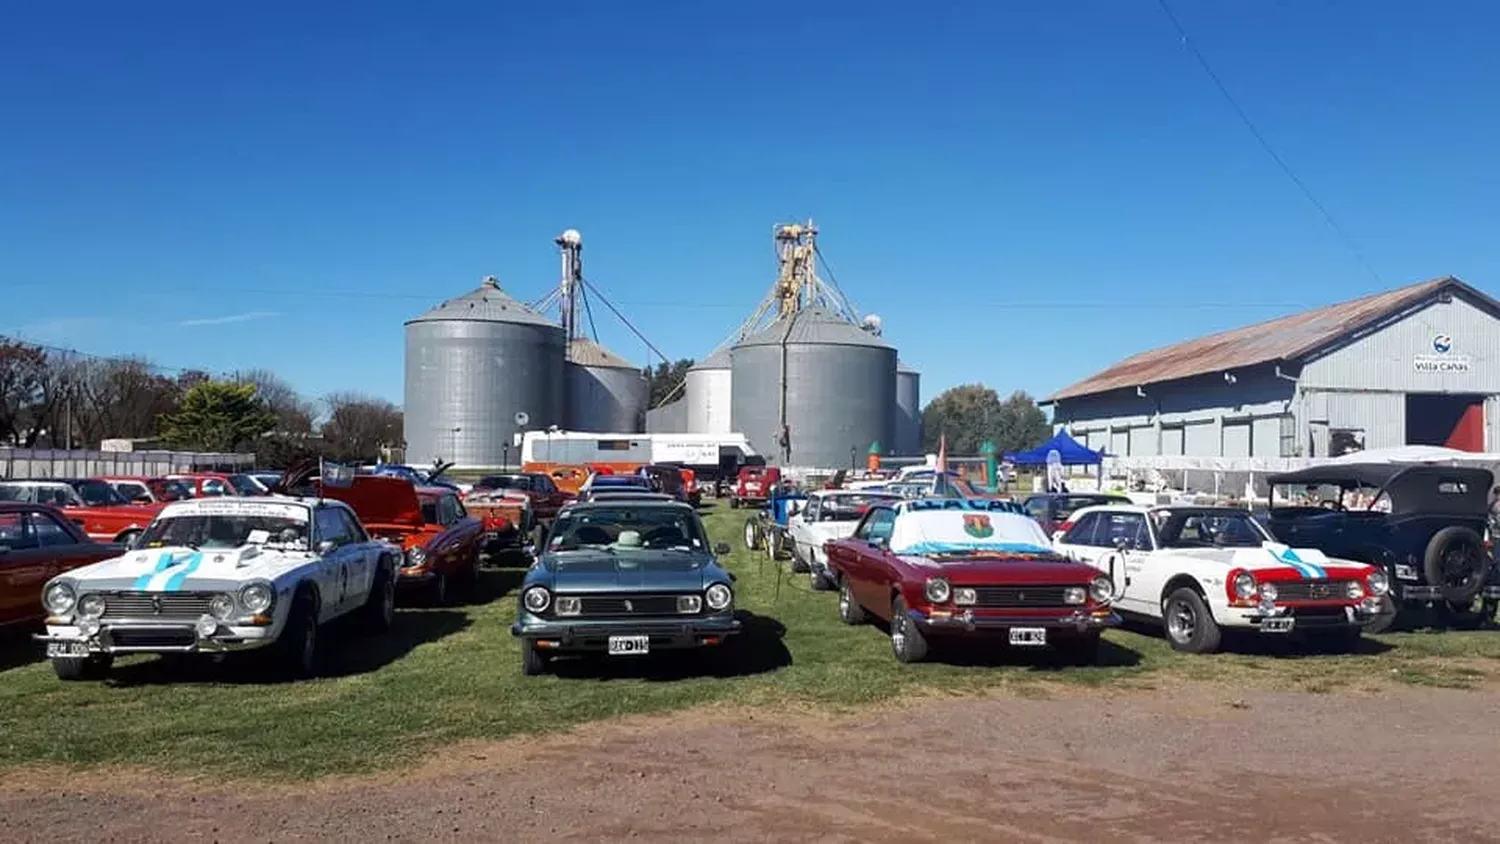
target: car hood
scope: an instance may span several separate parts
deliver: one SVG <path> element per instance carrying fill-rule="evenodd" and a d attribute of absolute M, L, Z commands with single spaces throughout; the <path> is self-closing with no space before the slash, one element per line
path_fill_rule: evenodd
<path fill-rule="evenodd" d="M 1331 576 L 1330 572 L 1344 576 L 1351 576 L 1362 573 L 1370 567 L 1365 563 L 1328 557 L 1317 549 L 1293 548 L 1272 543 L 1258 547 L 1204 548 L 1174 548 L 1157 551 L 1159 555 L 1215 564 L 1225 569 L 1242 568 L 1272 579 L 1319 579 Z"/>
<path fill-rule="evenodd" d="M 419 498 L 412 483 L 404 478 L 392 475 L 356 475 L 348 487 L 327 486 L 322 488 L 322 496 L 349 504 L 365 525 L 378 524 L 389 527 L 421 528 L 424 524 Z"/>
<path fill-rule="evenodd" d="M 312 559 L 311 553 L 273 549 L 253 544 L 230 549 L 195 550 L 189 547 L 169 547 L 133 550 L 114 558 L 72 570 L 64 576 L 79 583 L 81 591 L 113 590 L 165 592 L 233 589 L 249 580 L 261 578 L 271 579 L 291 567 Z"/>
<path fill-rule="evenodd" d="M 708 561 L 706 556 L 689 552 L 644 550 L 640 551 L 575 551 L 550 553 L 545 556 L 543 565 L 552 575 L 554 589 L 565 592 L 653 591 L 694 591 L 704 588 L 704 574 Z"/>
<path fill-rule="evenodd" d="M 1064 558 L 1038 555 L 1008 555 L 981 552 L 971 555 L 936 556 L 904 555 L 899 558 L 928 577 L 944 577 L 957 585 L 1058 584 L 1086 584 L 1101 573 L 1098 569 L 1086 564 Z"/>

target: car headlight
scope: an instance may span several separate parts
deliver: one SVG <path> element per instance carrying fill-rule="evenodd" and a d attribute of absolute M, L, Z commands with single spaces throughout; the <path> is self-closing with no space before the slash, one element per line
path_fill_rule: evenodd
<path fill-rule="evenodd" d="M 235 616 L 235 604 L 232 595 L 220 593 L 211 597 L 209 604 L 209 613 L 215 620 L 226 621 Z"/>
<path fill-rule="evenodd" d="M 1242 572 L 1235 576 L 1232 586 L 1237 597 L 1243 600 L 1249 600 L 1257 595 L 1256 581 L 1253 575 L 1247 572 Z"/>
<path fill-rule="evenodd" d="M 1115 590 L 1114 582 L 1107 576 L 1101 576 L 1094 578 L 1090 585 L 1090 590 L 1091 596 L 1096 603 L 1106 603 L 1112 600 Z"/>
<path fill-rule="evenodd" d="M 977 590 L 971 587 L 960 587 L 953 590 L 953 599 L 955 604 L 963 606 L 972 606 L 977 604 Z"/>
<path fill-rule="evenodd" d="M 731 605 L 733 598 L 732 590 L 726 585 L 721 583 L 715 583 L 708 588 L 705 593 L 705 600 L 710 609 L 717 611 L 723 611 Z"/>
<path fill-rule="evenodd" d="M 1382 596 L 1388 593 L 1389 589 L 1389 578 L 1385 571 L 1381 569 L 1375 569 L 1367 576 L 1366 581 L 1371 594 L 1377 596 Z"/>
<path fill-rule="evenodd" d="M 403 565 L 406 567 L 416 567 L 422 565 L 425 561 L 427 555 L 424 548 L 416 547 L 407 551 Z"/>
<path fill-rule="evenodd" d="M 265 613 L 272 605 L 274 601 L 274 591 L 270 585 L 265 583 L 253 583 L 244 587 L 240 593 L 240 604 L 250 615 L 259 615 Z"/>
<path fill-rule="evenodd" d="M 950 599 L 952 590 L 949 582 L 943 577 L 927 579 L 925 586 L 924 593 L 927 600 L 932 603 L 945 603 Z"/>
<path fill-rule="evenodd" d="M 581 598 L 576 596 L 558 596 L 556 600 L 555 613 L 559 616 L 577 616 L 581 614 Z"/>
<path fill-rule="evenodd" d="M 102 616 L 106 608 L 106 602 L 102 595 L 90 594 L 82 597 L 78 602 L 78 615 L 83 618 L 96 619 Z"/>
<path fill-rule="evenodd" d="M 1275 585 L 1271 583 L 1265 583 L 1259 585 L 1259 593 L 1260 599 L 1264 602 L 1275 602 L 1279 595 L 1279 591 Z"/>
<path fill-rule="evenodd" d="M 76 603 L 76 592 L 68 582 L 57 582 L 48 586 L 44 592 L 43 601 L 45 609 L 52 615 L 66 615 L 73 609 Z"/>
<path fill-rule="evenodd" d="M 1365 591 L 1363 586 L 1357 581 L 1350 581 L 1347 586 L 1347 597 L 1354 600 L 1362 599 L 1365 595 Z"/>
<path fill-rule="evenodd" d="M 1064 590 L 1064 603 L 1068 605 L 1080 605 L 1086 602 L 1088 590 L 1083 587 L 1069 587 Z"/>
<path fill-rule="evenodd" d="M 550 592 L 544 587 L 536 586 L 527 590 L 523 595 L 523 602 L 526 609 L 533 613 L 540 613 L 546 610 L 551 601 Z"/>

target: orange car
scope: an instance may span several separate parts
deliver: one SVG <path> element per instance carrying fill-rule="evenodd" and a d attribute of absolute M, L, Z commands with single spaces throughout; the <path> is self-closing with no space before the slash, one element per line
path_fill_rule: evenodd
<path fill-rule="evenodd" d="M 405 553 L 397 584 L 407 589 L 422 589 L 433 603 L 447 603 L 454 585 L 472 589 L 477 583 L 484 524 L 467 513 L 455 490 L 444 487 L 416 487 L 404 477 L 385 475 L 355 475 L 348 487 L 327 486 L 321 489 L 322 496 L 344 502 L 353 508 L 368 532 L 373 536 L 400 546 Z"/>

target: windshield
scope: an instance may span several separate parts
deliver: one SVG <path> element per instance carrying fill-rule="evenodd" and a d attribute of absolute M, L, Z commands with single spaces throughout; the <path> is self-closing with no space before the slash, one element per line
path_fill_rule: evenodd
<path fill-rule="evenodd" d="M 161 501 L 172 501 L 188 499 L 194 497 L 194 489 L 189 484 L 175 480 L 154 480 L 149 482 L 155 497 Z"/>
<path fill-rule="evenodd" d="M 111 485 L 106 482 L 98 480 L 84 480 L 72 484 L 72 485 L 86 505 L 94 507 L 123 505 L 129 503 Z"/>
<path fill-rule="evenodd" d="M 818 509 L 816 521 L 858 521 L 870 507 L 882 504 L 889 505 L 901 499 L 897 496 L 866 494 L 845 494 L 847 495 L 825 496 Z"/>
<path fill-rule="evenodd" d="M 294 550 L 307 550 L 307 519 L 283 516 L 195 514 L 156 519 L 142 535 L 137 547 L 146 548 L 186 546 L 195 549 L 231 549 L 250 544 L 262 544 Z"/>
<path fill-rule="evenodd" d="M 530 490 L 532 485 L 531 479 L 523 475 L 500 475 L 496 476 L 487 476 L 483 478 L 475 485 L 475 489 L 490 489 L 494 490 L 503 489 Z"/>
<path fill-rule="evenodd" d="M 692 512 L 674 507 L 633 507 L 623 504 L 619 506 L 594 507 L 560 516 L 552 526 L 549 551 L 569 551 L 584 548 L 609 548 L 614 550 L 669 549 L 693 550 L 707 548 L 697 518 Z"/>
<path fill-rule="evenodd" d="M 1164 511 L 1152 515 L 1157 522 L 1157 533 L 1160 546 L 1164 548 L 1244 547 L 1258 547 L 1269 538 L 1248 512 L 1201 512 L 1178 513 Z"/>
<path fill-rule="evenodd" d="M 268 489 L 252 476 L 243 474 L 229 475 L 230 482 L 239 496 L 257 496 L 267 494 Z"/>
<path fill-rule="evenodd" d="M 1331 510 L 1371 510 L 1389 512 L 1391 508 L 1390 493 L 1382 493 L 1378 487 L 1361 484 L 1347 489 L 1333 484 L 1309 484 L 1305 485 L 1282 485 L 1278 487 L 1277 504 L 1284 506 L 1320 507 Z"/>

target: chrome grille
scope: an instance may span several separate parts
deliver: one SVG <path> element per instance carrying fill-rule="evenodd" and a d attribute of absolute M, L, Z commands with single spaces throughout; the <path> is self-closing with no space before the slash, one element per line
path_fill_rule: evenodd
<path fill-rule="evenodd" d="M 162 593 L 130 592 L 103 595 L 106 605 L 102 619 L 153 619 L 193 621 L 208 613 L 211 595 L 202 593 Z"/>
<path fill-rule="evenodd" d="M 1343 580 L 1316 579 L 1303 581 L 1279 582 L 1274 583 L 1278 594 L 1277 601 L 1298 601 L 1347 600 L 1349 584 L 1357 581 Z"/>
<path fill-rule="evenodd" d="M 586 596 L 581 598 L 581 617 L 590 618 L 630 618 L 656 616 L 678 616 L 677 607 L 677 595 L 620 595 L 616 596 Z"/>
<path fill-rule="evenodd" d="M 1017 587 L 1005 586 L 973 587 L 978 595 L 975 606 L 983 608 L 1015 608 L 1060 607 L 1066 606 L 1064 598 L 1065 586 L 1039 585 Z M 953 588 L 961 588 L 956 583 Z"/>

